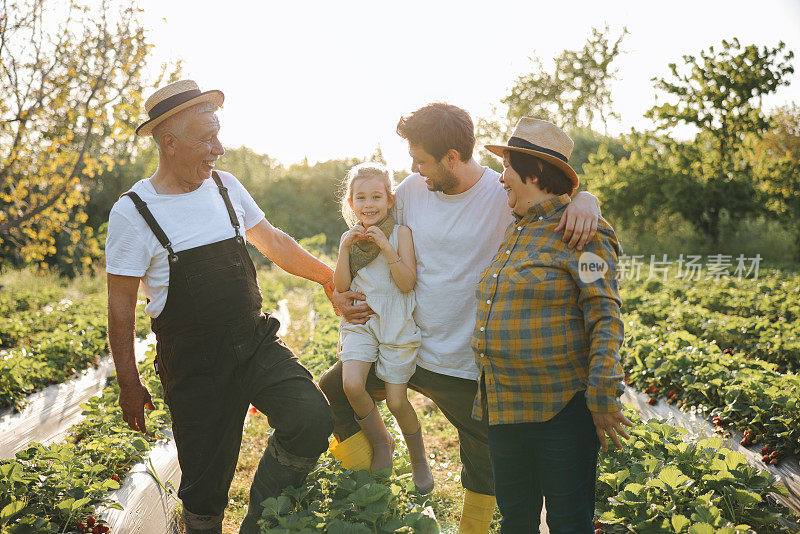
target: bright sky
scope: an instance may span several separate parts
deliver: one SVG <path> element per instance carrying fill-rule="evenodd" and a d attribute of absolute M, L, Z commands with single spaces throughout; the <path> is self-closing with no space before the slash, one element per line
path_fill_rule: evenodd
<path fill-rule="evenodd" d="M 518 76 L 531 71 L 530 56 L 538 56 L 547 66 L 562 49 L 580 49 L 593 27 L 609 25 L 616 36 L 625 25 L 630 32 L 623 43 L 626 53 L 617 60 L 619 81 L 612 87 L 616 110 L 623 120 L 609 127 L 610 133 L 649 126 L 641 115 L 656 102 L 651 77 L 667 75 L 667 64 L 736 35 L 743 44 L 774 45 L 781 40 L 800 55 L 800 0 L 765 0 L 757 4 L 742 0 L 674 0 L 668 3 L 620 0 L 553 2 L 494 0 L 313 1 L 228 1 L 140 0 L 152 44 L 154 64 L 183 58 L 185 75 L 196 80 L 202 89 L 222 89 L 226 95 L 221 140 L 227 147 L 244 145 L 287 163 L 369 155 L 380 145 L 392 169 L 410 168 L 405 142 L 394 133 L 398 118 L 432 101 L 446 101 L 469 110 L 474 119 L 489 114 Z M 800 72 L 796 72 L 792 83 L 766 102 L 770 107 L 794 101 L 800 104 Z M 800 61 L 796 57 L 793 64 L 800 71 Z"/>

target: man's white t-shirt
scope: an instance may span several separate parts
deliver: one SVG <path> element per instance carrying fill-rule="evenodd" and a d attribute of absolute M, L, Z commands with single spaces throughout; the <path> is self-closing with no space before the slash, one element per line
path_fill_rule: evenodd
<path fill-rule="evenodd" d="M 166 303 L 169 281 L 168 252 L 159 242 L 130 198 L 125 195 L 115 203 L 110 213 L 105 250 L 106 256 L 106 271 L 110 274 L 139 277 L 145 294 L 150 300 L 145 310 L 150 317 L 158 317 Z M 177 252 L 227 239 L 236 235 L 223 199 L 215 182 L 210 178 L 204 181 L 200 187 L 192 192 L 180 194 L 157 194 L 149 178 L 140 180 L 131 188 L 146 204 L 171 243 L 173 250 Z M 229 197 L 239 220 L 241 235 L 261 221 L 265 215 L 242 184 L 230 173 L 217 171 L 224 186 L 228 188 Z"/>
<path fill-rule="evenodd" d="M 397 221 L 411 229 L 417 260 L 416 308 L 414 318 L 422 333 L 418 365 L 430 371 L 461 378 L 476 379 L 478 373 L 470 343 L 477 317 L 476 288 L 481 272 L 488 266 L 503 240 L 506 229 L 513 219 L 505 191 L 498 180 L 500 174 L 486 167 L 482 176 L 468 191 L 454 195 L 430 191 L 421 174 L 411 174 L 396 189 Z"/>

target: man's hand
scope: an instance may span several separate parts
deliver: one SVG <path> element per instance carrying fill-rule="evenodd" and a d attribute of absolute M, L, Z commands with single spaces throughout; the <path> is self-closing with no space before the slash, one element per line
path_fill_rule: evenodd
<path fill-rule="evenodd" d="M 346 321 L 352 324 L 365 324 L 374 313 L 367 303 L 359 304 L 353 304 L 354 300 L 364 301 L 366 297 L 364 294 L 353 291 L 348 291 L 341 293 L 335 290 L 330 298 L 338 315 L 342 315 Z"/>
<path fill-rule="evenodd" d="M 606 436 L 607 435 L 618 449 L 622 450 L 623 448 L 619 438 L 630 439 L 630 437 L 622 427 L 622 425 L 633 426 L 633 423 L 626 418 L 621 411 L 609 413 L 600 413 L 592 411 L 591 413 L 599 440 L 601 446 L 604 451 L 608 451 L 608 446 Z"/>
<path fill-rule="evenodd" d="M 568 248 L 573 248 L 577 245 L 577 250 L 582 250 L 584 245 L 593 238 L 596 232 L 600 215 L 600 210 L 597 198 L 589 193 L 583 191 L 578 193 L 566 208 L 558 225 L 555 229 L 556 233 L 563 230 L 562 241 L 568 242 Z"/>
<path fill-rule="evenodd" d="M 131 429 L 140 431 L 147 435 L 147 430 L 144 415 L 144 406 L 153 411 L 154 407 L 149 391 L 144 385 L 139 382 L 129 385 L 120 384 L 119 404 L 122 409 L 123 415 L 123 420 L 128 424 Z"/>

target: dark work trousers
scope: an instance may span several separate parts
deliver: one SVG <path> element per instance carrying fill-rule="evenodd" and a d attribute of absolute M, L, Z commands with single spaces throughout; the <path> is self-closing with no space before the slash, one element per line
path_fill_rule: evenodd
<path fill-rule="evenodd" d="M 487 436 L 488 425 L 486 417 L 481 422 L 472 418 L 472 409 L 477 390 L 477 381 L 449 376 L 424 369 L 418 366 L 408 383 L 409 388 L 429 398 L 435 403 L 458 432 L 462 465 L 461 482 L 464 488 L 479 494 L 494 495 L 494 491 Z M 329 400 L 335 423 L 333 432 L 340 442 L 357 433 L 361 429 L 354 419 L 355 414 L 343 390 L 342 381 L 342 365 L 340 361 L 326 371 L 320 379 L 320 386 Z M 385 385 L 375 374 L 373 365 L 369 373 L 365 388 L 376 401 L 385 400 Z"/>
<path fill-rule="evenodd" d="M 333 423 L 327 401 L 309 373 L 276 335 L 280 322 L 261 313 L 262 300 L 254 267 L 240 234 L 239 223 L 224 187 L 215 172 L 214 176 L 236 235 L 228 239 L 176 253 L 144 202 L 132 192 L 128 193 L 160 242 L 168 250 L 170 272 L 168 296 L 164 309 L 151 323 L 157 339 L 157 367 L 170 413 L 182 474 L 178 495 L 183 503 L 187 532 L 221 532 L 221 524 L 237 462 L 245 416 L 250 403 L 266 414 L 275 431 L 270 438 L 251 487 L 249 512 L 242 526 L 242 532 L 256 532 L 263 499 L 279 495 L 284 486 L 300 484 L 327 446 Z"/>
<path fill-rule="evenodd" d="M 585 392 L 580 390 L 562 410 L 551 419 L 544 422 L 491 425 L 489 429 L 489 443 L 494 474 L 497 505 L 502 515 L 501 532 L 507 534 L 538 533 L 543 500 L 547 509 L 546 521 L 551 534 L 590 534 L 594 532 L 593 519 L 594 513 L 596 478 L 599 444 L 591 414 L 586 405 Z"/>

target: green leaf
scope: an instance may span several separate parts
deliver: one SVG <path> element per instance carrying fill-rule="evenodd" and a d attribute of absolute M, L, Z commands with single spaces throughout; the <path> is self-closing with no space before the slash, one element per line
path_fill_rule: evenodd
<path fill-rule="evenodd" d="M 12 502 L 6 505 L 0 512 L 0 521 L 4 522 L 8 522 L 16 515 L 25 508 L 25 502 L 17 500 L 12 500 Z"/>
<path fill-rule="evenodd" d="M 689 519 L 682 515 L 678 514 L 671 517 L 671 523 L 675 531 L 679 533 L 683 531 L 688 528 L 691 523 Z"/>
<path fill-rule="evenodd" d="M 755 493 L 741 489 L 735 488 L 726 488 L 731 492 L 735 498 L 738 504 L 745 506 L 750 506 L 762 502 L 761 496 Z"/>
<path fill-rule="evenodd" d="M 714 534 L 715 530 L 713 526 L 707 523 L 696 523 L 690 526 L 688 532 L 690 534 Z"/>
<path fill-rule="evenodd" d="M 149 449 L 149 446 L 146 440 L 140 436 L 136 436 L 131 442 L 132 446 L 139 451 L 144 451 Z"/>
<path fill-rule="evenodd" d="M 677 467 L 670 466 L 663 469 L 659 474 L 659 479 L 672 488 L 677 488 L 681 486 L 691 484 L 691 480 L 681 472 Z"/>

